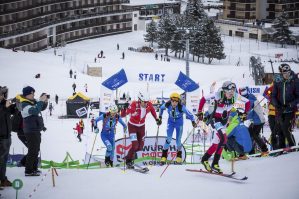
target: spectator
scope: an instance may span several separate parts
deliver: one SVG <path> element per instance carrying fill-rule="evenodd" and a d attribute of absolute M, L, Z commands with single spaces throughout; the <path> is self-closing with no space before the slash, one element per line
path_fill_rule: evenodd
<path fill-rule="evenodd" d="M 119 44 L 117 42 L 117 50 L 119 50 Z"/>
<path fill-rule="evenodd" d="M 100 57 L 103 58 L 103 50 L 101 50 L 100 53 Z"/>
<path fill-rule="evenodd" d="M 277 75 L 275 79 L 273 88 L 271 96 L 272 103 L 275 107 L 277 120 L 279 123 L 284 136 L 287 141 L 288 146 L 291 147 L 295 145 L 295 141 L 293 135 L 292 136 L 293 125 L 295 114 L 297 107 L 298 102 L 299 104 L 299 80 L 288 64 L 283 63 L 279 67 L 279 71 L 281 73 Z M 286 147 L 286 143 L 283 143 L 282 147 Z"/>
<path fill-rule="evenodd" d="M 74 73 L 74 79 L 76 79 L 77 75 L 76 70 Z"/>
<path fill-rule="evenodd" d="M 70 78 L 72 78 L 73 73 L 72 69 L 70 69 L 69 74 L 70 74 Z"/>
<path fill-rule="evenodd" d="M 82 128 L 81 128 L 79 123 L 76 123 L 76 127 L 74 128 L 73 129 L 77 131 L 77 137 L 80 143 L 82 141 L 81 136 L 81 135 L 83 132 L 82 133 Z"/>
<path fill-rule="evenodd" d="M 122 59 L 125 59 L 125 53 L 123 51 L 122 55 Z"/>
<path fill-rule="evenodd" d="M 85 88 L 85 92 L 88 92 L 88 88 L 87 83 L 85 83 L 84 88 Z"/>
<path fill-rule="evenodd" d="M 38 155 L 40 150 L 41 138 L 41 131 L 46 131 L 41 113 L 41 112 L 47 108 L 48 102 L 47 94 L 43 93 L 38 101 L 34 99 L 35 89 L 29 86 L 23 88 L 22 93 L 21 99 L 22 111 L 21 111 L 23 119 L 23 128 L 25 136 L 27 141 L 28 147 L 28 151 L 26 159 L 25 172 L 25 176 L 40 176 L 41 171 L 38 170 Z"/>
<path fill-rule="evenodd" d="M 84 125 L 83 119 L 80 119 L 79 123 L 81 130 L 81 131 L 83 135 Z"/>
<path fill-rule="evenodd" d="M 52 103 L 49 103 L 49 108 L 50 116 L 52 116 L 52 112 L 54 108 L 53 107 Z"/>
<path fill-rule="evenodd" d="M 92 133 L 94 129 L 94 121 L 95 121 L 94 117 L 92 117 L 91 122 L 91 129 Z"/>
<path fill-rule="evenodd" d="M 58 95 L 56 93 L 55 98 L 55 103 L 58 104 Z"/>
<path fill-rule="evenodd" d="M 155 59 L 158 60 L 158 54 L 156 52 L 155 57 Z"/>
<path fill-rule="evenodd" d="M 12 183 L 7 179 L 6 172 L 6 164 L 8 157 L 10 147 L 11 143 L 11 122 L 10 118 L 12 114 L 16 112 L 16 106 L 9 101 L 7 100 L 8 92 L 8 88 L 4 86 L 5 87 L 0 87 L 0 175 L 1 187 L 13 186 L 12 185 Z"/>
<path fill-rule="evenodd" d="M 76 86 L 75 81 L 72 86 L 74 93 L 76 92 Z"/>
<path fill-rule="evenodd" d="M 163 55 L 161 53 L 161 61 L 163 61 Z"/>

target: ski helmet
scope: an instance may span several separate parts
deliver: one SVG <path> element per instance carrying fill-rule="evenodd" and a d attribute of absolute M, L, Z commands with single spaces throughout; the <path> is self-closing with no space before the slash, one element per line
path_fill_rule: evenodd
<path fill-rule="evenodd" d="M 113 113 L 117 113 L 118 111 L 118 107 L 115 105 L 110 105 L 109 108 L 109 112 L 113 114 Z"/>
<path fill-rule="evenodd" d="M 234 83 L 230 81 L 225 81 L 222 86 L 222 89 L 225 91 L 236 89 L 236 87 L 235 83 Z"/>
<path fill-rule="evenodd" d="M 179 100 L 180 100 L 180 94 L 175 92 L 173 92 L 172 94 L 171 92 L 170 99 L 171 99 L 175 98 Z"/>
<path fill-rule="evenodd" d="M 291 69 L 289 65 L 284 63 L 280 65 L 279 68 L 279 72 L 282 73 L 287 73 L 291 71 Z"/>
<path fill-rule="evenodd" d="M 149 101 L 150 97 L 149 99 L 149 94 L 146 92 L 142 93 L 144 92 L 139 91 L 138 95 L 138 99 L 141 101 L 145 101 L 145 102 Z"/>
<path fill-rule="evenodd" d="M 239 94 L 245 97 L 248 95 L 248 87 L 247 86 L 245 87 L 240 87 L 239 90 Z"/>

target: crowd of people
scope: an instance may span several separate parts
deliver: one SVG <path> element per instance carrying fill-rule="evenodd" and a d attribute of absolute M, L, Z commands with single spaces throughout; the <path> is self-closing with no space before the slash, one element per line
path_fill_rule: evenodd
<path fill-rule="evenodd" d="M 115 136 L 116 126 L 118 122 L 122 125 L 125 139 L 127 135 L 133 145 L 124 158 L 125 163 L 128 169 L 134 168 L 134 162 L 137 152 L 143 149 L 145 138 L 145 121 L 149 112 L 155 120 L 158 128 L 162 123 L 162 117 L 165 110 L 168 114 L 166 136 L 161 158 L 161 164 L 166 164 L 169 146 L 175 129 L 176 132 L 176 163 L 182 163 L 182 136 L 184 123 L 183 116 L 190 120 L 193 128 L 203 127 L 199 124 L 210 125 L 215 133 L 212 144 L 202 157 L 201 162 L 204 168 L 210 172 L 222 173 L 219 162 L 223 149 L 236 152 L 241 160 L 247 160 L 247 153 L 251 154 L 256 153 L 255 149 L 259 148 L 263 157 L 269 155 L 269 149 L 260 135 L 266 120 L 262 110 L 261 103 L 254 95 L 250 94 L 248 87 L 241 87 L 237 90 L 236 84 L 230 81 L 225 81 L 219 90 L 201 98 L 197 114 L 193 115 L 182 102 L 181 95 L 175 92 L 170 95 L 170 100 L 161 105 L 157 114 L 147 92 L 138 92 L 138 100 L 127 103 L 120 109 L 114 104 L 110 106 L 108 112 L 101 114 L 97 117 L 92 119 L 91 123 L 92 129 L 96 134 L 100 133 L 101 138 L 106 147 L 105 164 L 112 167 L 115 147 Z M 1 187 L 12 186 L 6 175 L 6 164 L 11 143 L 11 131 L 15 131 L 20 139 L 28 149 L 26 156 L 18 163 L 25 167 L 25 176 L 38 176 L 42 173 L 38 169 L 39 154 L 41 141 L 41 131 L 46 131 L 41 112 L 48 107 L 48 96 L 45 92 L 40 96 L 39 100 L 35 99 L 35 88 L 28 86 L 23 88 L 22 94 L 17 96 L 12 100 L 7 100 L 8 88 L 0 85 L 0 173 Z M 293 72 L 288 64 L 280 64 L 279 73 L 274 78 L 273 84 L 265 91 L 264 95 L 268 101 L 268 117 L 271 133 L 271 141 L 272 149 L 277 149 L 295 146 L 295 140 L 292 132 L 294 125 L 295 114 L 298 108 L 299 100 L 299 80 L 297 75 Z M 81 143 L 81 136 L 85 127 L 82 119 L 74 127 L 78 134 L 78 139 Z M 244 109 L 233 108 L 238 99 L 244 103 Z M 102 128 L 97 124 L 102 120 Z M 208 160 L 213 156 L 211 165 Z M 208 111 L 204 106 L 208 103 Z"/>

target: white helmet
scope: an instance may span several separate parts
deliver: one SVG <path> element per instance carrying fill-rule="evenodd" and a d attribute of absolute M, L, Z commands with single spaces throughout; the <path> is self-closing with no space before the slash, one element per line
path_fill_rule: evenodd
<path fill-rule="evenodd" d="M 138 99 L 141 101 L 149 101 L 150 100 L 149 95 L 147 92 L 144 92 L 144 93 L 140 91 L 139 91 L 138 95 Z"/>
<path fill-rule="evenodd" d="M 109 112 L 112 113 L 118 113 L 118 109 L 117 105 L 110 105 L 109 108 Z"/>

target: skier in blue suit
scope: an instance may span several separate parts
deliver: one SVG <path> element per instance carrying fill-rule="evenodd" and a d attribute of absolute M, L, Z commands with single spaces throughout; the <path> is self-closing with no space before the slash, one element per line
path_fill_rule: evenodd
<path fill-rule="evenodd" d="M 167 102 L 163 104 L 160 108 L 159 117 L 159 121 L 157 121 L 157 125 L 161 125 L 162 121 L 162 116 L 165 109 L 167 111 L 169 115 L 167 125 L 167 138 L 163 148 L 162 156 L 161 160 L 161 164 L 165 163 L 167 159 L 167 155 L 169 147 L 171 142 L 174 129 L 176 130 L 176 135 L 177 153 L 176 162 L 181 164 L 182 160 L 182 150 L 181 152 L 182 145 L 181 140 L 183 129 L 183 114 L 185 113 L 188 119 L 192 121 L 192 125 L 195 129 L 196 125 L 197 127 L 194 116 L 187 110 L 185 106 L 181 104 L 180 99 L 180 95 L 177 93 L 172 93 L 170 96 L 170 101 Z"/>
<path fill-rule="evenodd" d="M 111 105 L 109 108 L 109 112 L 102 114 L 98 117 L 95 119 L 94 124 L 95 128 L 94 132 L 99 134 L 99 127 L 98 129 L 97 124 L 99 121 L 103 121 L 103 125 L 101 133 L 101 138 L 107 149 L 106 152 L 105 159 L 105 163 L 108 168 L 109 166 L 113 167 L 113 163 L 115 146 L 115 136 L 116 126 L 119 121 L 122 126 L 123 126 L 124 130 L 125 133 L 127 129 L 127 126 L 122 119 L 118 114 L 118 107 L 115 105 Z"/>

